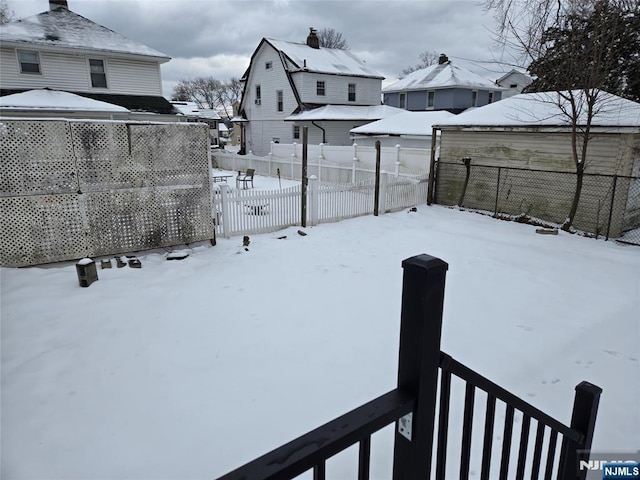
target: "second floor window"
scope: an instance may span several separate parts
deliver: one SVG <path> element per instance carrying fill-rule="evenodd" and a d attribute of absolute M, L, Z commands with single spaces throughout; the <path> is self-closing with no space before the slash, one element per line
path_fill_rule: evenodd
<path fill-rule="evenodd" d="M 356 84 L 354 83 L 349 83 L 348 86 L 348 101 L 356 102 Z"/>
<path fill-rule="evenodd" d="M 325 82 L 323 81 L 317 81 L 316 84 L 316 92 L 318 96 L 325 96 Z"/>
<path fill-rule="evenodd" d="M 97 88 L 107 88 L 107 84 L 106 73 L 103 59 L 89 59 L 90 72 L 91 82 L 92 87 Z"/>
<path fill-rule="evenodd" d="M 283 92 L 282 90 L 278 90 L 277 92 L 276 90 L 277 104 L 277 110 L 278 112 L 282 112 L 283 110 Z"/>
<path fill-rule="evenodd" d="M 399 108 L 403 108 L 402 109 L 406 108 L 406 94 L 404 93 L 400 93 L 399 96 Z"/>
<path fill-rule="evenodd" d="M 272 61 L 268 61 L 266 62 L 265 63 L 265 69 L 269 70 L 272 69 L 273 66 Z"/>
<path fill-rule="evenodd" d="M 256 94 L 255 103 L 257 105 L 261 105 L 261 87 L 260 85 L 256 85 L 255 88 L 255 96 Z"/>
<path fill-rule="evenodd" d="M 20 72 L 30 74 L 41 74 L 39 55 L 40 54 L 36 51 L 18 50 L 17 53 L 20 66 Z"/>

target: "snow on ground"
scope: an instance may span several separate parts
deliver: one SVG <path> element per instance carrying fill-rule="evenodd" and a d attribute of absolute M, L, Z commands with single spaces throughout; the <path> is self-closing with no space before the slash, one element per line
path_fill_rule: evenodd
<path fill-rule="evenodd" d="M 443 350 L 562 421 L 569 422 L 575 385 L 584 379 L 604 388 L 593 448 L 628 451 L 640 448 L 639 324 L 640 298 L 640 249 L 568 234 L 536 235 L 534 227 L 441 207 L 418 206 L 418 211 L 363 217 L 306 229 L 307 236 L 298 235 L 299 226 L 271 234 L 253 235 L 247 252 L 240 237 L 178 248 L 190 254 L 184 261 L 166 261 L 169 249 L 139 253 L 143 268 L 98 269 L 99 281 L 87 288 L 79 287 L 74 262 L 19 269 L 1 268 L 2 344 L 2 479 L 212 479 L 395 387 L 403 259 L 425 252 L 449 262 L 443 330 Z M 372 478 L 388 478 L 392 453 L 389 429 L 373 439 Z M 330 478 L 353 478 L 355 458 L 342 456 L 328 463 Z"/>

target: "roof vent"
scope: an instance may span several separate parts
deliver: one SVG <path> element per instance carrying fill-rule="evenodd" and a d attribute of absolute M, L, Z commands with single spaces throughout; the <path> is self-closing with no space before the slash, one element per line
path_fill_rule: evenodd
<path fill-rule="evenodd" d="M 49 10 L 53 10 L 59 8 L 63 8 L 67 10 L 68 10 L 68 5 L 67 0 L 49 0 Z"/>
<path fill-rule="evenodd" d="M 444 54 L 440 54 L 438 64 L 443 64 L 449 62 L 448 56 Z"/>
<path fill-rule="evenodd" d="M 319 44 L 319 40 L 316 34 L 316 30 L 312 27 L 309 28 L 310 31 L 306 42 L 308 46 L 315 49 L 319 49 L 320 45 Z"/>

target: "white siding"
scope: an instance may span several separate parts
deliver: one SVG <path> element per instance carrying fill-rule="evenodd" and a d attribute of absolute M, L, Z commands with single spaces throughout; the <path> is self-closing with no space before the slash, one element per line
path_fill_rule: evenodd
<path fill-rule="evenodd" d="M 320 74 L 303 72 L 298 72 L 293 75 L 295 85 L 299 92 L 302 102 L 308 103 L 325 104 L 370 105 L 381 105 L 381 80 L 378 79 Z M 356 83 L 356 102 L 348 102 L 348 84 Z M 317 81 L 325 81 L 325 96 L 317 96 Z"/>
<path fill-rule="evenodd" d="M 118 94 L 162 95 L 159 64 L 155 62 L 143 62 L 104 57 L 97 55 L 75 55 L 47 52 L 40 52 L 41 75 L 33 74 L 21 74 L 15 49 L 2 48 L 0 52 L 0 84 L 6 89 L 50 88 L 80 92 L 96 92 Z M 92 88 L 89 73 L 88 58 L 102 58 L 105 62 L 108 89 Z"/>

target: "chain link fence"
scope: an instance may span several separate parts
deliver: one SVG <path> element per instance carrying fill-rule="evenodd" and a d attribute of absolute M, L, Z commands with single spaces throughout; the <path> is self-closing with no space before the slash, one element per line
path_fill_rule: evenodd
<path fill-rule="evenodd" d="M 434 204 L 453 205 L 486 212 L 498 218 L 507 218 L 548 227 L 560 227 L 565 221 L 570 211 L 575 191 L 577 178 L 575 173 L 505 167 L 474 165 L 464 159 L 462 163 L 436 162 Z M 598 238 L 602 236 L 640 246 L 640 177 L 591 174 L 584 174 L 583 183 L 573 227 L 584 234 Z"/>

